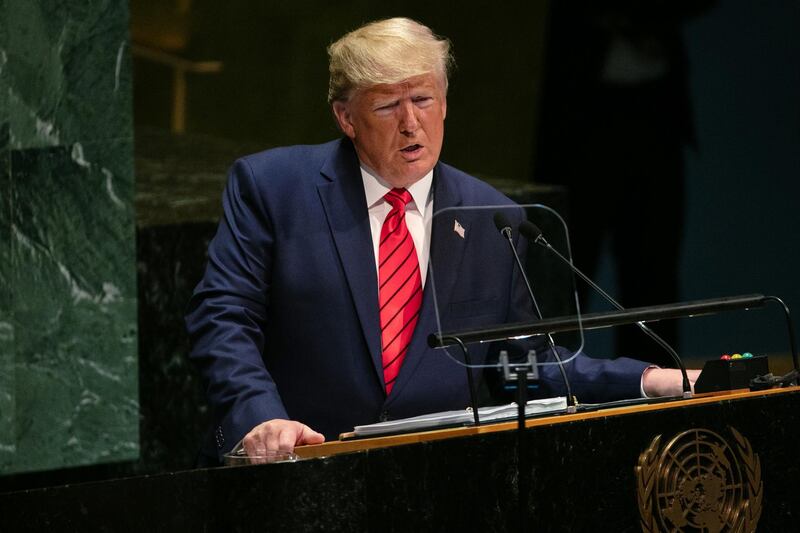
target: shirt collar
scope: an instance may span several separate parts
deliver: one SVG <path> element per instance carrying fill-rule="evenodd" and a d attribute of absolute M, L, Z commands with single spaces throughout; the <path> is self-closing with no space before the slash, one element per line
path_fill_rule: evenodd
<path fill-rule="evenodd" d="M 368 209 L 376 205 L 393 187 L 390 185 L 370 169 L 361 164 L 360 169 L 365 192 L 366 200 Z M 433 176 L 433 169 L 419 180 L 407 188 L 413 199 L 416 208 L 424 217 L 431 189 Z"/>

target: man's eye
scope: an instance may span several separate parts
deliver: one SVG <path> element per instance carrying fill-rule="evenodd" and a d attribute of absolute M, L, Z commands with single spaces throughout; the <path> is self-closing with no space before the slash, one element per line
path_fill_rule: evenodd
<path fill-rule="evenodd" d="M 382 105 L 375 108 L 375 111 L 387 111 L 391 110 L 397 106 L 397 102 L 393 102 L 388 104 Z"/>
<path fill-rule="evenodd" d="M 433 98 L 429 96 L 418 96 L 420 97 L 415 97 L 413 100 L 416 105 L 420 106 L 424 106 L 428 105 L 433 102 Z"/>

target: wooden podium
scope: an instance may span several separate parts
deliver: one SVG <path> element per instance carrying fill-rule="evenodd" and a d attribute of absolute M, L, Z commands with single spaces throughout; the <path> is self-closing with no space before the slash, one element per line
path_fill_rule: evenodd
<path fill-rule="evenodd" d="M 19 492 L 0 495 L 0 531 L 52 530 L 72 531 L 518 531 L 518 434 L 515 423 L 500 423 L 475 428 L 469 427 L 300 447 L 295 451 L 303 460 L 291 463 L 197 470 Z M 531 531 L 795 531 L 800 500 L 791 482 L 798 477 L 795 447 L 800 438 L 796 416 L 800 387 L 758 392 L 741 391 L 657 404 L 642 405 L 527 420 L 524 452 L 531 486 L 524 503 L 525 521 Z"/>

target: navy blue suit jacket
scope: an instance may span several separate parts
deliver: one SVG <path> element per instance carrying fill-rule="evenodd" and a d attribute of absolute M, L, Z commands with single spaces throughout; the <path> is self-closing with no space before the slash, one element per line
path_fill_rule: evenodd
<path fill-rule="evenodd" d="M 216 426 L 203 446 L 204 456 L 219 457 L 259 423 L 276 417 L 299 420 L 331 439 L 356 425 L 438 411 L 464 408 L 470 403 L 465 370 L 441 351 L 427 347 L 426 337 L 438 329 L 433 291 L 444 331 L 514 321 L 518 309 L 529 307 L 506 245 L 492 223 L 492 211 L 448 212 L 434 218 L 431 239 L 431 257 L 420 317 L 409 349 L 392 392 L 385 396 L 380 348 L 377 277 L 366 202 L 357 156 L 348 138 L 321 145 L 280 148 L 238 159 L 232 168 L 224 195 L 224 215 L 209 249 L 207 269 L 192 298 L 186 320 L 193 346 L 191 355 L 204 376 Z M 574 392 L 583 402 L 638 396 L 643 363 L 624 359 L 609 361 L 580 356 L 568 366 Z M 435 212 L 455 206 L 510 205 L 511 201 L 490 186 L 441 162 L 434 167 L 433 192 Z M 544 367 L 542 395 L 564 394 L 561 378 L 555 367 Z M 487 358 L 487 346 L 471 348 L 472 363 L 481 363 Z M 464 239 L 453 230 L 455 218 L 465 230 Z"/>

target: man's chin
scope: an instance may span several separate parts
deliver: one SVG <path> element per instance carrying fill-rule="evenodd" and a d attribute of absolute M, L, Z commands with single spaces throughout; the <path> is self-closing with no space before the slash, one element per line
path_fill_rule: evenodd
<path fill-rule="evenodd" d="M 385 177 L 383 178 L 394 187 L 401 188 L 406 188 L 422 179 L 432 170 L 434 164 L 418 161 L 406 163 L 401 172 L 397 172 L 391 177 Z"/>

